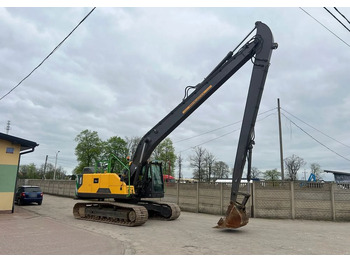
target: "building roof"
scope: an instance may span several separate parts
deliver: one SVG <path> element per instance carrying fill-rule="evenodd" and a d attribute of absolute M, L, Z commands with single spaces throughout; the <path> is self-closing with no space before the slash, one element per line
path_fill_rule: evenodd
<path fill-rule="evenodd" d="M 334 175 L 334 178 L 337 183 L 349 183 L 350 181 L 350 173 L 337 171 L 328 170 L 324 170 L 324 172 L 331 173 L 335 174 Z"/>
<path fill-rule="evenodd" d="M 0 139 L 7 141 L 8 141 L 14 144 L 18 144 L 21 146 L 20 151 L 22 151 L 30 149 L 34 150 L 35 147 L 40 145 L 35 142 L 31 141 L 17 137 L 2 133 L 0 133 Z"/>
<path fill-rule="evenodd" d="M 326 170 L 324 170 L 324 172 L 336 174 L 334 175 L 341 175 L 350 176 L 350 173 L 338 171 Z"/>

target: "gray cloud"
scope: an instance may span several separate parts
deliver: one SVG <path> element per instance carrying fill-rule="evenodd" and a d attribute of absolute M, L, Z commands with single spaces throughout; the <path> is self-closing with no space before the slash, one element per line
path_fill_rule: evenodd
<path fill-rule="evenodd" d="M 254 26 L 255 21 L 262 21 L 269 25 L 279 46 L 272 56 L 270 69 L 261 105 L 260 113 L 275 108 L 279 97 L 284 109 L 331 136 L 350 146 L 350 141 L 348 137 L 350 96 L 348 91 L 350 54 L 347 46 L 297 8 L 97 8 L 92 14 L 52 56 L 29 78 L 7 97 L 0 101 L 1 122 L 4 129 L 7 121 L 11 121 L 11 135 L 35 141 L 41 145 L 34 152 L 22 158 L 22 164 L 33 162 L 39 165 L 43 163 L 47 154 L 53 160 L 56 152 L 60 150 L 58 163 L 69 172 L 76 166 L 74 137 L 83 129 L 97 130 L 102 140 L 117 135 L 121 137 L 141 136 L 181 102 L 185 87 L 202 81 L 223 57 L 239 43 Z M 0 53 L 2 57 L 0 74 L 1 96 L 7 92 L 27 74 L 57 45 L 88 12 L 90 8 L 0 8 L 0 24 L 2 29 Z M 169 136 L 174 142 L 200 134 L 241 120 L 251 73 L 251 62 L 248 63 Z M 349 162 L 321 146 L 283 117 L 284 157 L 294 154 L 304 158 L 308 163 L 316 162 L 326 169 L 349 170 Z M 240 126 L 234 125 L 212 133 L 174 144 L 177 152 L 182 152 L 185 159 L 194 152 L 189 147 L 201 145 L 221 160 L 233 166 L 239 131 L 217 138 L 236 129 Z M 261 170 L 279 168 L 279 156 L 277 114 L 271 115 L 256 123 L 256 144 L 252 164 Z M 349 43 L 350 39 L 346 31 L 319 8 L 305 8 Z M 349 158 L 349 149 L 303 125 L 304 129 L 335 151 Z M 344 14 L 350 17 L 349 8 L 341 8 Z"/>

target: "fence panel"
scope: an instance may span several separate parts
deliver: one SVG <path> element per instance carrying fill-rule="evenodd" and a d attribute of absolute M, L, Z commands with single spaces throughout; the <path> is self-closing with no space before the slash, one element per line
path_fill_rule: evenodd
<path fill-rule="evenodd" d="M 327 220 L 346 221 L 350 221 L 350 188 L 349 184 L 322 183 L 316 183 L 303 181 L 293 182 L 268 182 L 254 181 L 254 188 L 252 184 L 242 183 L 240 186 L 240 192 L 247 193 L 251 193 L 254 197 L 254 206 L 252 207 L 252 198 L 248 201 L 246 210 L 249 217 L 253 207 L 254 217 L 261 218 L 285 218 Z M 231 184 L 206 184 L 202 183 L 188 184 L 183 184 L 167 183 L 165 190 L 165 198 L 155 200 L 177 203 L 183 211 L 208 213 L 213 214 L 224 215 L 230 202 Z M 18 186 L 25 184 L 30 185 L 37 185 L 41 187 L 44 193 L 73 197 L 75 196 L 75 181 L 47 180 L 38 180 L 27 179 L 16 182 Z M 238 202 L 242 201 L 243 196 L 238 196 Z"/>
<path fill-rule="evenodd" d="M 339 184 L 334 187 L 334 191 L 335 209 L 335 216 L 336 220 L 343 221 L 350 221 L 350 185 L 349 183 L 345 183 L 343 184 Z"/>
<path fill-rule="evenodd" d="M 255 212 L 254 217 L 267 218 L 291 218 L 292 216 L 291 188 L 290 182 L 255 182 L 255 192 L 253 192 L 255 200 L 254 207 Z"/>
<path fill-rule="evenodd" d="M 295 210 L 295 218 L 300 219 L 328 220 L 332 220 L 333 218 L 332 211 L 331 213 L 332 207 L 331 184 L 320 183 L 316 182 L 294 182 Z"/>

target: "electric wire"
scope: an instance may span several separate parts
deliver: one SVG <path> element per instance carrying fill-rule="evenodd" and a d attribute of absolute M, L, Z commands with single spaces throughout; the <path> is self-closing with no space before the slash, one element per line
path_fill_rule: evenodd
<path fill-rule="evenodd" d="M 189 147 L 189 148 L 182 150 L 178 153 L 180 153 L 184 152 L 190 149 L 193 149 L 200 146 L 208 143 L 223 137 L 233 133 L 240 130 L 241 129 L 236 129 L 234 130 L 229 132 L 222 135 L 206 141 L 201 143 L 194 146 Z"/>
<path fill-rule="evenodd" d="M 190 149 L 193 149 L 204 144 L 208 143 L 221 138 L 228 135 L 240 130 L 240 128 L 233 130 L 229 132 L 214 138 L 201 143 L 194 146 L 189 147 L 186 149 L 180 151 L 179 153 L 185 152 L 186 151 Z M 256 121 L 257 122 L 258 122 L 262 121 L 271 116 L 275 114 L 276 113 L 272 113 L 268 115 L 263 118 Z M 271 111 L 270 109 L 269 111 Z M 267 110 L 266 112 L 268 112 Z"/>
<path fill-rule="evenodd" d="M 317 131 L 325 136 L 342 145 L 346 147 L 350 148 L 350 146 L 345 144 L 340 141 L 336 140 L 338 139 L 333 138 L 320 130 L 314 127 L 297 117 L 286 110 L 282 108 L 281 108 L 282 110 L 295 118 L 308 126 Z"/>
<path fill-rule="evenodd" d="M 312 18 L 321 25 L 332 34 L 345 44 L 349 47 L 350 47 L 350 45 L 346 42 L 333 32 L 324 25 L 310 14 L 306 11 L 303 8 L 299 7 L 300 9 Z"/>
<path fill-rule="evenodd" d="M 228 127 L 231 126 L 238 124 L 242 122 L 242 120 L 235 122 L 218 128 L 211 130 L 205 132 L 191 137 L 182 139 L 174 142 L 174 143 L 178 143 L 189 140 L 214 132 Z M 277 109 L 276 107 L 274 108 L 273 108 L 258 114 L 258 116 L 262 115 Z M 258 119 L 257 121 L 259 121 Z"/>
<path fill-rule="evenodd" d="M 350 31 L 349 27 L 348 29 L 347 26 L 342 23 L 336 16 L 325 7 L 323 8 L 335 19 L 342 25 L 344 26 L 342 27 L 345 27 L 350 33 Z"/>
<path fill-rule="evenodd" d="M 346 15 L 343 15 L 335 6 L 334 9 L 347 21 L 350 25 L 350 21 L 344 16 Z"/>
<path fill-rule="evenodd" d="M 342 158 L 350 162 L 350 159 L 349 159 L 342 155 L 338 153 L 321 142 L 308 133 L 293 121 L 284 114 L 282 113 L 283 116 L 287 119 L 294 125 L 298 128 L 308 136 L 315 141 L 330 151 Z"/>
<path fill-rule="evenodd" d="M 28 78 L 51 56 L 68 38 L 87 18 L 95 9 L 97 7 L 94 7 L 78 24 L 60 43 L 43 59 L 41 63 L 40 63 L 26 76 L 14 87 L 8 92 L 0 98 L 0 101 L 10 94 L 12 92 Z"/>

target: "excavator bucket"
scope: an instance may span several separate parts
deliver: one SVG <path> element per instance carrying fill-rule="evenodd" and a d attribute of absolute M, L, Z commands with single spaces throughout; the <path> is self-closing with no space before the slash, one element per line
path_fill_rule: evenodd
<path fill-rule="evenodd" d="M 216 228 L 238 228 L 244 226 L 248 223 L 248 217 L 246 213 L 245 206 L 236 202 L 235 204 L 231 201 L 226 212 L 226 217 L 220 219 L 215 227 Z"/>

